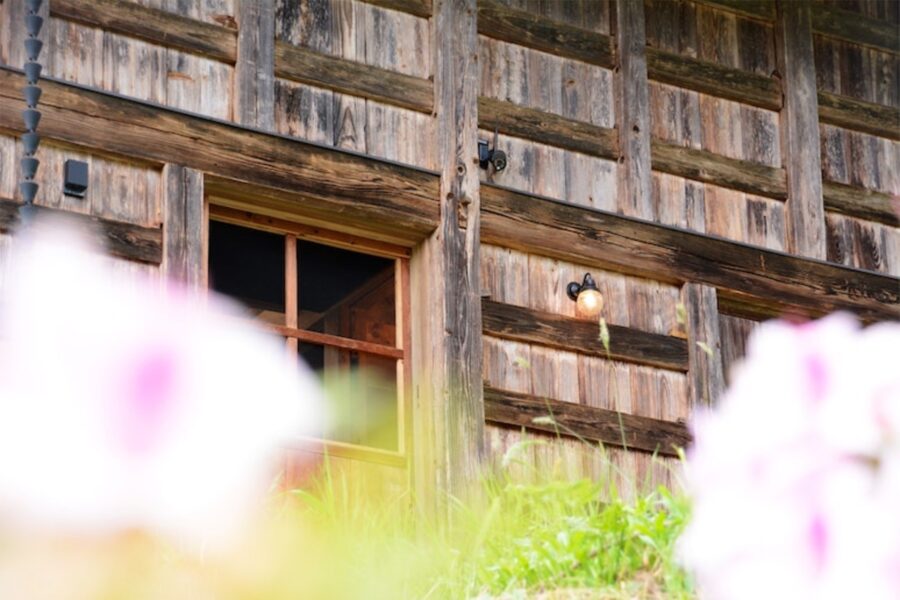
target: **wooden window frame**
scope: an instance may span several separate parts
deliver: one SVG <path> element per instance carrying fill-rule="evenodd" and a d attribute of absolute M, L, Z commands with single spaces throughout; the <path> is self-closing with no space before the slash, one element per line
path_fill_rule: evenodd
<path fill-rule="evenodd" d="M 257 322 L 267 329 L 285 337 L 287 350 L 296 354 L 300 341 L 395 359 L 396 371 L 397 451 L 332 440 L 298 435 L 288 449 L 377 463 L 404 468 L 408 466 L 410 443 L 409 432 L 411 397 L 410 268 L 409 261 L 411 253 L 409 248 L 320 227 L 223 206 L 207 202 L 205 207 L 204 286 L 208 289 L 208 222 L 217 221 L 282 235 L 285 240 L 285 325 Z M 394 260 L 395 310 L 395 345 L 391 346 L 302 329 L 298 327 L 297 310 L 292 315 L 288 307 L 297 305 L 299 290 L 296 245 L 299 239 L 310 241 L 329 246 Z"/>

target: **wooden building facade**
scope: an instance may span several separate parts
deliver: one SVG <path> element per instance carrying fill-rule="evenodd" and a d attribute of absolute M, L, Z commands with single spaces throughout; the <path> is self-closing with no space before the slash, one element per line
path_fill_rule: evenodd
<path fill-rule="evenodd" d="M 542 443 L 522 447 L 527 461 L 542 469 L 562 467 L 570 475 L 600 475 L 601 460 L 576 437 L 603 442 L 614 465 L 629 479 L 667 481 L 675 445 L 688 441 L 685 423 L 693 408 L 717 397 L 755 322 L 782 313 L 813 316 L 847 308 L 868 322 L 900 317 L 900 229 L 892 200 L 900 191 L 900 3 L 884 0 L 126 0 L 44 0 L 39 205 L 83 215 L 107 244 L 124 279 L 136 273 L 174 277 L 200 289 L 219 285 L 270 298 L 256 312 L 288 340 L 287 346 L 324 370 L 366 366 L 395 378 L 368 408 L 380 403 L 396 426 L 376 442 L 352 431 L 304 444 L 302 451 L 324 452 L 349 470 L 381 470 L 398 483 L 413 481 L 424 497 L 436 490 L 459 493 L 481 466 L 497 459 L 524 435 Z M 0 0 L 0 258 L 8 254 L 18 197 L 25 0 Z M 597 322 L 579 317 L 564 288 L 590 271 L 604 297 L 610 348 L 603 347 Z M 84 200 L 63 195 L 63 162 L 87 161 L 91 180 Z M 478 139 L 493 140 L 509 159 L 504 171 L 479 168 Z M 310 295 L 327 280 L 356 281 L 330 299 Z M 242 275 L 225 272 L 243 250 L 260 256 Z"/>

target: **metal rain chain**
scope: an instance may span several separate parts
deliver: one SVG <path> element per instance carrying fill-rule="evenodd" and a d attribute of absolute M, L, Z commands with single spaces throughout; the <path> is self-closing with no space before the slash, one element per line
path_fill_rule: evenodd
<path fill-rule="evenodd" d="M 37 14 L 42 4 L 42 0 L 25 0 L 27 11 L 25 18 L 27 37 L 24 42 L 27 60 L 24 66 L 27 85 L 23 88 L 26 108 L 22 113 L 26 132 L 21 137 L 24 148 L 24 155 L 20 163 L 23 179 L 19 187 L 25 203 L 19 209 L 20 220 L 23 227 L 28 225 L 34 217 L 36 210 L 34 202 L 39 187 L 35 177 L 40 162 L 35 156 L 40 140 L 36 131 L 42 114 L 36 109 L 41 95 L 41 89 L 38 84 L 41 72 L 41 66 L 38 60 L 43 44 L 37 37 L 43 25 L 43 18 Z"/>

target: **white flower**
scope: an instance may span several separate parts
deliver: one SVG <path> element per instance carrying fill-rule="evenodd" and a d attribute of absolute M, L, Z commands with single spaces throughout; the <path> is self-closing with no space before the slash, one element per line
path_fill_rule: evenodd
<path fill-rule="evenodd" d="M 776 321 L 762 325 L 749 342 L 747 358 L 735 375 L 735 381 L 715 411 L 698 414 L 693 423 L 695 442 L 689 454 L 688 475 L 694 498 L 694 517 L 681 541 L 684 560 L 696 574 L 702 597 L 721 599 L 760 598 L 821 599 L 854 597 L 900 599 L 900 519 L 895 508 L 900 505 L 900 373 L 896 361 L 896 349 L 900 343 L 900 324 L 880 324 L 861 331 L 850 315 L 838 315 L 799 326 Z"/>
<path fill-rule="evenodd" d="M 11 272 L 1 291 L 0 343 L 0 526 L 35 527 L 73 533 L 108 533 L 137 529 L 205 547 L 230 540 L 272 481 L 274 459 L 279 445 L 297 434 L 314 433 L 320 394 L 311 376 L 287 364 L 282 346 L 237 319 L 237 310 L 221 299 L 193 300 L 181 289 L 164 293 L 158 282 L 139 279 L 128 284 L 113 276 L 108 262 L 67 229 L 38 224 L 38 233 L 14 241 Z"/>

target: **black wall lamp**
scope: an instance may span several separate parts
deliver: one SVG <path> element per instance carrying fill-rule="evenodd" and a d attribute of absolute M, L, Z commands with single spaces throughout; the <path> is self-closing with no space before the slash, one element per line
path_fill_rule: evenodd
<path fill-rule="evenodd" d="M 603 307 L 603 297 L 590 273 L 586 273 L 583 280 L 580 284 L 574 281 L 568 284 L 566 290 L 568 297 L 572 300 L 576 302 L 577 310 L 579 314 L 592 317 L 599 315 Z"/>

